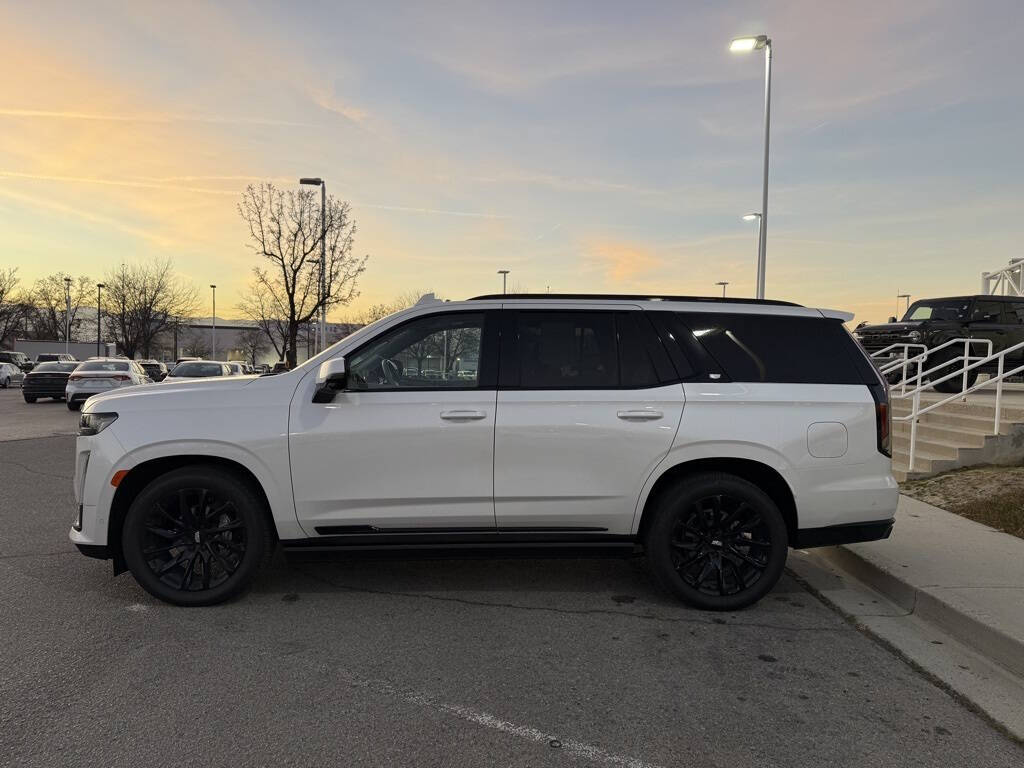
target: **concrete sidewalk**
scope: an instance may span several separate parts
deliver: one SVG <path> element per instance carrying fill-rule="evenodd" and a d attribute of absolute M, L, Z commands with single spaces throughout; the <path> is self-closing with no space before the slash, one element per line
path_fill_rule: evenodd
<path fill-rule="evenodd" d="M 906 496 L 901 496 L 892 536 L 889 540 L 793 552 L 788 568 L 843 613 L 979 707 L 1019 739 L 1024 739 L 1024 541 Z"/>
<path fill-rule="evenodd" d="M 901 496 L 893 533 L 889 540 L 831 548 L 820 554 L 915 616 L 940 627 L 952 636 L 1017 675 L 1024 677 L 1024 541 L 906 496 Z"/>

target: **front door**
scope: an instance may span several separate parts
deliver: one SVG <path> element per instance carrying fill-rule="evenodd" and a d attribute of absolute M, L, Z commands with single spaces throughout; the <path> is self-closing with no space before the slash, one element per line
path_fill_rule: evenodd
<path fill-rule="evenodd" d="M 641 311 L 525 310 L 510 312 L 502 345 L 501 378 L 495 435 L 495 512 L 499 532 L 548 532 L 556 535 L 629 534 L 642 486 L 671 447 L 683 410 L 683 385 L 659 374 L 643 333 L 655 333 Z"/>
<path fill-rule="evenodd" d="M 294 498 L 299 523 L 308 534 L 329 535 L 424 532 L 440 530 L 494 531 L 492 464 L 496 397 L 495 384 L 496 330 L 491 311 L 441 313 L 421 316 L 386 331 L 345 356 L 349 389 L 327 404 L 314 403 L 304 394 L 297 393 L 291 411 L 290 446 Z"/>

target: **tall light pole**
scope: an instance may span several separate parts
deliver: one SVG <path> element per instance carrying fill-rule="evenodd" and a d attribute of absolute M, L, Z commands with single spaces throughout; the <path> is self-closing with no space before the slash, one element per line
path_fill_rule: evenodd
<path fill-rule="evenodd" d="M 212 290 L 212 308 L 213 312 L 212 319 L 212 346 L 211 359 L 216 360 L 216 298 L 216 284 L 211 284 L 210 287 Z"/>
<path fill-rule="evenodd" d="M 101 296 L 102 290 L 106 285 L 102 283 L 97 283 L 97 342 L 96 353 L 97 357 L 101 356 L 101 320 L 102 322 Z"/>
<path fill-rule="evenodd" d="M 70 289 L 72 280 L 69 276 L 64 278 L 66 301 L 65 328 L 65 352 L 69 354 L 70 331 L 71 323 L 71 312 Z"/>
<path fill-rule="evenodd" d="M 322 351 L 326 346 L 326 302 L 327 298 L 326 277 L 326 185 L 324 180 L 320 178 L 302 177 L 299 184 L 306 185 L 320 186 L 321 190 L 321 253 L 319 291 L 320 308 L 319 319 L 319 347 L 318 351 Z"/>
<path fill-rule="evenodd" d="M 763 181 L 762 202 L 759 231 L 759 245 L 756 298 L 763 300 L 765 293 L 766 241 L 766 231 L 768 200 L 769 155 L 770 115 L 771 69 L 772 42 L 765 34 L 751 37 L 742 37 L 733 39 L 729 49 L 734 52 L 748 52 L 761 49 L 765 50 L 764 135 Z"/>
<path fill-rule="evenodd" d="M 742 217 L 744 221 L 752 221 L 756 220 L 758 222 L 755 240 L 756 254 L 755 261 L 757 266 L 757 270 L 755 278 L 755 297 L 763 299 L 763 295 L 757 297 L 757 289 L 761 282 L 763 275 L 761 256 L 761 234 L 762 224 L 761 226 L 762 217 L 760 213 L 755 212 L 751 212 Z"/>
<path fill-rule="evenodd" d="M 727 281 L 720 281 L 715 283 L 717 285 L 722 287 L 722 298 L 724 299 L 726 296 L 726 286 L 730 283 Z"/>
<path fill-rule="evenodd" d="M 909 300 L 911 296 L 910 294 L 903 294 L 897 293 L 896 312 L 896 316 L 899 320 L 899 305 L 900 299 L 906 299 L 906 308 L 905 312 L 909 310 Z"/>
<path fill-rule="evenodd" d="M 507 276 L 511 270 L 503 269 L 497 271 L 497 275 L 498 274 L 502 275 L 503 285 L 502 293 L 505 294 L 507 293 Z"/>

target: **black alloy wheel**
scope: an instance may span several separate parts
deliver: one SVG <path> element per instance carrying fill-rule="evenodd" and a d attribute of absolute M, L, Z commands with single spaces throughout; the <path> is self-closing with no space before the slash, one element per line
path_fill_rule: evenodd
<path fill-rule="evenodd" d="M 231 473 L 205 467 L 193 467 L 176 470 L 156 479 L 136 497 L 125 520 L 122 543 L 126 563 L 141 585 L 154 596 L 177 605 L 208 605 L 226 600 L 246 587 L 272 552 L 270 529 L 263 506 L 250 487 Z"/>
<path fill-rule="evenodd" d="M 782 516 L 772 499 L 753 484 L 738 477 L 724 474 L 701 474 L 690 477 L 662 496 L 653 512 L 655 516 L 648 529 L 645 544 L 654 575 L 664 588 L 696 607 L 713 610 L 735 610 L 756 602 L 773 587 L 781 575 L 787 555 L 788 535 Z"/>

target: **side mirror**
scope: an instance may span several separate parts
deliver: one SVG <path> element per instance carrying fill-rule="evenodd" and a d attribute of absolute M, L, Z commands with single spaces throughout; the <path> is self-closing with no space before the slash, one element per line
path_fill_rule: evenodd
<path fill-rule="evenodd" d="M 333 401 L 337 392 L 347 389 L 347 376 L 344 358 L 333 358 L 322 363 L 319 368 L 316 381 L 316 387 L 313 395 L 312 402 L 317 403 L 329 403 Z"/>
<path fill-rule="evenodd" d="M 898 322 L 897 318 L 894 316 L 890 316 L 887 322 L 890 323 L 894 323 Z"/>

